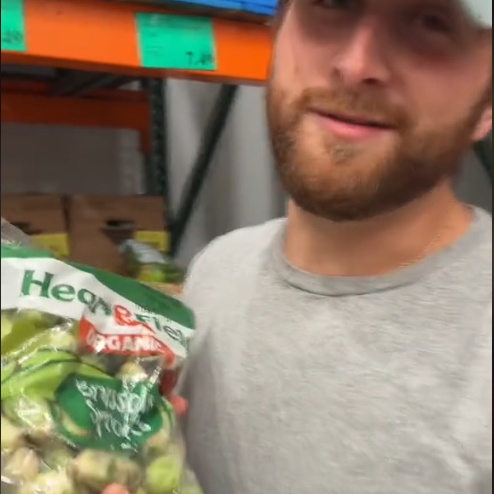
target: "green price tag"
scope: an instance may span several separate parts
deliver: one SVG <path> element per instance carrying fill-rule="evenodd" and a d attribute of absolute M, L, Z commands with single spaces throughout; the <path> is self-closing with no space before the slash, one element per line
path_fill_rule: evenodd
<path fill-rule="evenodd" d="M 141 63 L 143 67 L 153 69 L 168 69 L 214 71 L 217 67 L 213 21 L 207 18 L 189 17 L 177 15 L 138 13 L 136 18 L 140 50 Z"/>
<path fill-rule="evenodd" d="M 24 0 L 1 0 L 1 50 L 6 51 L 27 52 L 24 7 Z"/>

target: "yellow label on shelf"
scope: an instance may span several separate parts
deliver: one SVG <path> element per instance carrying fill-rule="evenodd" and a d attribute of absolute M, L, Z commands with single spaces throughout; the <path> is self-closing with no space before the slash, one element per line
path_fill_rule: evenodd
<path fill-rule="evenodd" d="M 134 235 L 135 240 L 149 245 L 160 252 L 164 253 L 168 252 L 169 248 L 169 236 L 168 232 L 158 231 L 137 231 Z"/>
<path fill-rule="evenodd" d="M 69 246 L 68 235 L 64 233 L 59 234 L 45 234 L 35 235 L 31 237 L 35 245 L 41 249 L 49 251 L 53 253 L 56 257 L 61 259 L 68 258 L 69 254 Z"/>

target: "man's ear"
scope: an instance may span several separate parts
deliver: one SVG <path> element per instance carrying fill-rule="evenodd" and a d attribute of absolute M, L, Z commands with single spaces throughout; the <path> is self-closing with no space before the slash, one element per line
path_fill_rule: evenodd
<path fill-rule="evenodd" d="M 485 108 L 477 125 L 473 134 L 472 138 L 474 142 L 478 142 L 486 138 L 492 130 L 493 124 L 493 109 L 492 104 Z"/>

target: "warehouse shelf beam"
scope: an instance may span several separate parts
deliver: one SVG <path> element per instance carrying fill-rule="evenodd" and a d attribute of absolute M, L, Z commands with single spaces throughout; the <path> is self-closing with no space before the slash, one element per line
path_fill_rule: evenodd
<path fill-rule="evenodd" d="M 169 228 L 172 223 L 172 216 L 170 194 L 169 154 L 168 141 L 167 102 L 167 90 L 166 81 L 159 79 L 148 79 L 141 82 L 143 87 L 147 91 L 150 107 L 150 126 L 149 137 L 150 145 L 149 150 L 146 156 L 146 189 L 148 194 L 155 195 L 159 195 L 163 197 L 165 206 L 164 217 L 165 225 Z"/>
<path fill-rule="evenodd" d="M 113 88 L 117 88 L 123 85 L 131 82 L 135 79 L 115 74 L 97 73 L 74 71 L 67 71 L 54 82 L 49 93 L 55 96 L 74 96 L 81 97 L 86 96 L 95 91 L 102 89 Z"/>
<path fill-rule="evenodd" d="M 52 91 L 52 83 L 44 81 L 14 78 L 2 78 L 1 83 L 1 94 L 10 93 L 34 95 L 50 96 Z M 147 102 L 147 95 L 145 91 L 137 91 L 121 89 L 105 89 L 94 91 L 91 95 L 91 99 L 127 102 Z"/>
<path fill-rule="evenodd" d="M 29 124 L 62 125 L 86 127 L 94 127 L 136 130 L 144 136 L 148 136 L 149 120 L 149 105 L 146 100 L 141 100 L 133 95 L 128 95 L 129 91 L 113 91 L 113 93 L 123 93 L 111 95 L 112 91 L 104 91 L 105 99 L 83 99 L 64 97 L 58 97 L 26 92 L 18 93 L 6 89 L 7 84 L 2 81 L 1 106 L 1 121 L 9 123 Z M 127 101 L 124 96 L 130 96 Z"/>
<path fill-rule="evenodd" d="M 53 96 L 74 96 L 79 89 L 94 79 L 95 73 L 74 71 L 65 71 L 53 84 L 49 93 Z"/>
<path fill-rule="evenodd" d="M 239 87 L 232 85 L 223 85 L 221 88 L 207 127 L 202 139 L 199 151 L 194 165 L 185 186 L 181 201 L 173 222 L 171 232 L 171 242 L 170 255 L 175 256 L 179 249 L 189 222 L 191 218 L 200 193 L 205 181 L 207 174 L 210 169 L 213 157 L 234 102 Z"/>
<path fill-rule="evenodd" d="M 133 80 L 128 80 L 128 78 L 119 75 L 111 74 L 100 74 L 93 79 L 94 80 L 89 81 L 84 85 L 80 87 L 73 95 L 79 97 L 84 97 L 90 94 L 95 91 L 108 88 L 115 87 L 119 87 L 127 83 L 133 82 Z"/>
<path fill-rule="evenodd" d="M 266 80 L 271 52 L 271 32 L 269 27 L 264 25 L 218 18 L 213 18 L 217 65 L 216 71 L 152 70 L 143 67 L 140 61 L 136 14 L 140 12 L 170 13 L 162 8 L 99 0 L 25 0 L 24 8 L 27 39 L 27 53 L 2 52 L 2 64 L 49 66 L 64 69 L 81 70 L 119 74 L 137 77 L 168 77 L 228 83 L 261 84 Z"/>

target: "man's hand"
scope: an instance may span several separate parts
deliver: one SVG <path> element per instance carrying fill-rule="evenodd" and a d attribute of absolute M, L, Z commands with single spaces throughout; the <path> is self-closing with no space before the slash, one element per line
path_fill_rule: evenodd
<path fill-rule="evenodd" d="M 175 414 L 177 417 L 181 417 L 186 414 L 187 410 L 187 401 L 184 399 L 180 397 L 175 395 L 167 398 L 174 408 Z"/>
<path fill-rule="evenodd" d="M 109 486 L 101 493 L 104 494 L 129 494 L 125 487 L 118 484 L 113 484 Z"/>

